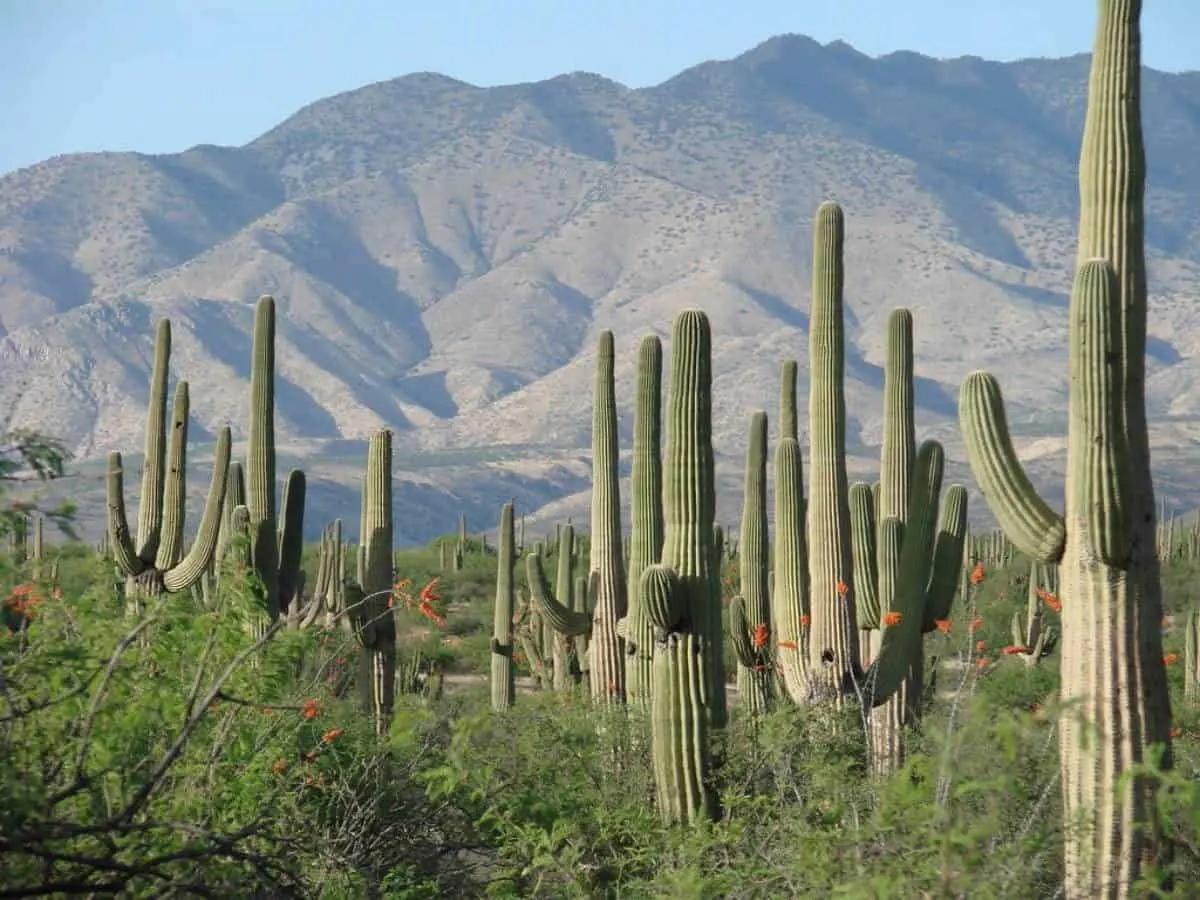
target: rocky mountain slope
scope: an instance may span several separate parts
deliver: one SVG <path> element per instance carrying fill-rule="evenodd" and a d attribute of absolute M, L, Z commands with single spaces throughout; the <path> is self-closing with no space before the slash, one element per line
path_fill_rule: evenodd
<path fill-rule="evenodd" d="M 969 370 L 984 366 L 1001 375 L 1022 449 L 1050 495 L 1063 462 L 1065 297 L 1074 260 L 1077 158 L 1086 87 L 1087 57 L 1000 64 L 972 57 L 942 62 L 907 52 L 871 59 L 844 45 L 782 35 L 730 61 L 703 63 L 654 88 L 631 90 L 596 75 L 572 74 L 533 84 L 479 88 L 435 74 L 410 75 L 315 102 L 243 148 L 197 147 L 178 155 L 92 154 L 61 157 L 0 177 L 0 408 L 7 424 L 62 435 L 84 460 L 140 447 L 154 320 L 169 315 L 175 326 L 174 371 L 192 384 L 193 430 L 202 446 L 225 420 L 244 433 L 252 303 L 263 292 L 279 298 L 279 440 L 314 480 L 312 525 L 339 511 L 356 522 L 352 496 L 367 433 L 380 425 L 397 431 L 398 525 L 410 541 L 451 527 L 460 509 L 486 528 L 509 496 L 536 519 L 586 518 L 592 362 L 597 331 L 610 327 L 617 335 L 623 426 L 628 437 L 636 342 L 647 330 L 666 334 L 677 309 L 700 305 L 712 317 L 722 520 L 735 522 L 748 410 L 776 407 L 779 362 L 799 358 L 804 396 L 811 217 L 821 199 L 838 199 L 847 210 L 848 401 L 854 470 L 867 477 L 877 453 L 884 321 L 890 307 L 907 305 L 915 314 L 921 434 L 943 438 L 952 459 L 962 459 L 954 415 L 957 385 Z M 1175 505 L 1200 504 L 1183 456 L 1199 431 L 1200 257 L 1200 75 L 1145 72 L 1144 110 L 1150 171 L 1147 204 L 1152 286 L 1150 395 L 1161 489 Z M 70 489 L 92 510 L 99 484 L 92 466 Z"/>

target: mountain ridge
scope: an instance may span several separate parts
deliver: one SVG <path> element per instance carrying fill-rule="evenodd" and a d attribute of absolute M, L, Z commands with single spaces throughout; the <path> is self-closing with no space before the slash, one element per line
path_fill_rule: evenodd
<path fill-rule="evenodd" d="M 514 494 L 536 517 L 584 516 L 592 359 L 599 330 L 616 332 L 622 432 L 627 442 L 636 341 L 648 330 L 665 336 L 680 307 L 705 307 L 713 323 L 715 424 L 726 522 L 735 518 L 747 410 L 776 408 L 779 362 L 797 357 L 805 403 L 810 222 L 820 200 L 837 199 L 846 207 L 848 443 L 864 478 L 878 443 L 883 328 L 888 308 L 904 305 L 914 312 L 920 434 L 945 440 L 955 476 L 965 479 L 954 408 L 957 385 L 969 370 L 986 366 L 1004 384 L 1019 445 L 1036 453 L 1035 480 L 1053 495 L 1063 458 L 1065 297 L 1074 260 L 1075 175 L 1089 55 L 998 64 L 973 56 L 941 61 L 902 51 L 872 58 L 842 44 L 783 34 L 731 60 L 702 62 L 653 87 L 629 88 L 596 74 L 574 73 L 527 84 L 480 88 L 436 73 L 416 73 L 317 100 L 240 148 L 203 145 L 168 155 L 100 154 L 60 157 L 0 177 L 0 402 L 8 425 L 57 433 L 84 459 L 140 447 L 154 319 L 167 314 L 175 324 L 174 374 L 192 383 L 193 433 L 202 443 L 225 421 L 244 432 L 252 303 L 263 292 L 279 300 L 279 438 L 319 473 L 325 454 L 382 426 L 396 430 L 398 478 L 423 486 L 420 501 L 434 507 L 407 539 L 450 528 L 461 506 L 483 525 Z M 1143 102 L 1148 157 L 1147 238 L 1152 290 L 1148 394 L 1170 502 L 1200 505 L 1172 468 L 1200 422 L 1196 314 L 1186 300 L 1200 284 L 1200 169 L 1200 74 L 1144 71 Z M 425 471 L 404 469 L 404 455 L 499 447 L 523 447 L 516 458 Z M 349 496 L 353 474 L 336 465 L 341 493 Z"/>

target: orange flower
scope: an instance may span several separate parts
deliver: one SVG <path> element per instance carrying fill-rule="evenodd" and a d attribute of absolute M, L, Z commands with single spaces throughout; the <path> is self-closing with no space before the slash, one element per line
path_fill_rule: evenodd
<path fill-rule="evenodd" d="M 978 616 L 968 624 L 968 629 L 969 633 L 973 633 L 985 623 L 981 616 Z"/>
<path fill-rule="evenodd" d="M 985 569 L 982 562 L 978 562 L 970 575 L 971 584 L 977 586 L 985 579 Z"/>
<path fill-rule="evenodd" d="M 1170 737 L 1173 739 L 1179 738 L 1182 734 L 1182 730 L 1176 726 L 1171 729 L 1170 733 Z"/>
<path fill-rule="evenodd" d="M 318 750 L 312 750 L 302 756 L 302 761 L 305 763 L 311 763 L 315 761 L 318 757 Z"/>
<path fill-rule="evenodd" d="M 800 623 L 802 627 L 807 627 L 810 625 L 811 619 L 807 613 L 801 616 Z"/>
<path fill-rule="evenodd" d="M 331 743 L 339 738 L 344 733 L 344 729 L 340 728 L 334 728 L 324 733 L 321 737 L 321 741 L 325 743 Z"/>
<path fill-rule="evenodd" d="M 420 593 L 418 609 L 425 616 L 439 626 L 444 625 L 445 621 L 433 605 L 441 601 L 441 597 L 433 591 L 439 580 L 436 577 L 424 586 Z"/>
<path fill-rule="evenodd" d="M 882 622 L 886 626 L 893 626 L 898 624 L 902 621 L 903 615 L 899 612 L 893 611 L 889 611 L 884 614 Z"/>
<path fill-rule="evenodd" d="M 986 645 L 982 639 L 976 642 L 975 648 L 977 652 L 984 652 Z"/>
<path fill-rule="evenodd" d="M 981 657 L 977 661 L 977 669 L 983 669 L 989 664 L 989 660 L 985 657 Z"/>
<path fill-rule="evenodd" d="M 1001 652 L 1005 655 L 1018 655 L 1028 653 L 1030 652 L 1030 648 L 1024 646 L 1010 645 L 1003 648 Z"/>
<path fill-rule="evenodd" d="M 1177 653 L 1168 653 L 1163 657 L 1164 664 L 1168 665 L 1172 664 L 1177 661 L 1179 657 Z"/>
<path fill-rule="evenodd" d="M 753 634 L 752 641 L 754 649 L 760 649 L 766 646 L 769 638 L 769 630 L 766 624 L 760 622 L 755 628 Z"/>
<path fill-rule="evenodd" d="M 779 641 L 778 646 L 785 649 L 789 649 L 794 650 L 798 649 L 797 643 L 793 641 Z"/>
<path fill-rule="evenodd" d="M 1053 612 L 1060 613 L 1062 609 L 1062 605 L 1056 595 L 1040 587 L 1036 591 L 1037 597 L 1043 601 Z"/>
<path fill-rule="evenodd" d="M 302 716 L 306 719 L 313 719 L 318 715 L 320 710 L 318 702 L 315 698 L 305 701 L 302 710 Z"/>
<path fill-rule="evenodd" d="M 836 591 L 838 596 L 844 598 L 847 594 L 849 589 L 845 582 L 839 579 L 836 584 Z"/>
<path fill-rule="evenodd" d="M 951 631 L 951 621 L 947 619 L 935 620 L 935 625 L 938 631 L 942 632 L 944 634 L 949 634 Z"/>
<path fill-rule="evenodd" d="M 288 763 L 285 759 L 281 758 L 276 760 L 272 766 L 272 771 L 277 775 L 281 775 L 285 774 L 289 767 Z"/>
<path fill-rule="evenodd" d="M 262 707 L 262 714 L 268 716 L 273 715 L 273 710 L 269 707 Z"/>

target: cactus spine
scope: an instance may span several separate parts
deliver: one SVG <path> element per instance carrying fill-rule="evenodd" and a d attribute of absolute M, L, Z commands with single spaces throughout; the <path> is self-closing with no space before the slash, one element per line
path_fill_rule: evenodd
<path fill-rule="evenodd" d="M 599 702 L 623 702 L 626 694 L 623 641 L 618 632 L 618 621 L 627 614 L 626 574 L 623 566 L 619 492 L 619 455 L 614 377 L 614 344 L 612 331 L 603 331 L 599 343 L 594 394 L 592 447 L 593 465 L 590 560 L 591 569 L 597 576 L 595 604 L 589 644 L 591 697 Z"/>
<path fill-rule="evenodd" d="M 674 321 L 671 351 L 671 387 L 668 404 L 667 445 L 664 460 L 664 541 L 662 564 L 645 568 L 638 588 L 656 632 L 652 702 L 652 752 L 660 813 L 668 822 L 688 822 L 716 815 L 716 799 L 709 781 L 710 763 L 707 732 L 714 705 L 724 709 L 724 684 L 719 685 L 720 698 L 714 697 L 712 656 L 722 651 L 722 625 L 719 600 L 714 594 L 708 569 L 712 562 L 715 487 L 711 427 L 711 339 L 708 318 L 698 310 L 683 310 Z"/>
<path fill-rule="evenodd" d="M 497 556 L 497 579 L 491 651 L 491 698 L 493 711 L 502 712 L 509 710 L 513 705 L 515 693 L 515 677 L 513 667 L 513 625 L 515 596 L 514 575 L 515 560 L 514 541 L 514 512 L 512 502 L 502 508 L 500 523 Z"/>
<path fill-rule="evenodd" d="M 626 670 L 628 699 L 635 704 L 649 704 L 653 661 L 653 630 L 638 590 L 643 569 L 659 560 L 662 551 L 663 535 L 661 436 L 661 402 L 662 346 L 657 335 L 645 336 L 639 346 L 634 424 L 634 444 L 631 478 L 631 529 L 628 578 L 629 599 L 626 628 Z"/>
<path fill-rule="evenodd" d="M 732 599 L 729 609 L 731 638 L 738 658 L 739 696 L 753 715 L 769 709 L 773 693 L 773 658 L 770 645 L 770 600 L 768 590 L 769 563 L 766 472 L 767 466 L 767 414 L 758 410 L 751 417 L 745 467 L 744 501 L 739 543 L 740 553 L 739 561 L 740 595 Z"/>
<path fill-rule="evenodd" d="M 839 706 L 858 667 L 858 637 L 855 623 L 850 542 L 849 490 L 845 459 L 845 432 L 843 286 L 844 215 L 840 206 L 826 201 L 818 208 L 813 229 L 813 291 L 810 321 L 810 394 L 809 413 L 810 475 L 808 521 L 808 554 L 811 621 L 809 656 L 810 688 L 814 699 L 831 699 Z"/>

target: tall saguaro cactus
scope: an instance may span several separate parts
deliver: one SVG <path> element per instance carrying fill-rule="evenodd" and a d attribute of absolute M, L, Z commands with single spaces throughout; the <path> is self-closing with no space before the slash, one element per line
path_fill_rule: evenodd
<path fill-rule="evenodd" d="M 662 469 L 661 452 L 661 398 L 662 352 L 661 342 L 656 335 L 646 335 L 639 345 L 634 426 L 634 442 L 631 481 L 631 529 L 628 580 L 629 602 L 625 631 L 627 692 L 630 703 L 649 704 L 652 680 L 653 631 L 638 589 L 644 568 L 659 561 L 663 542 Z"/>
<path fill-rule="evenodd" d="M 659 808 L 666 821 L 687 822 L 716 815 L 716 798 L 710 783 L 710 762 L 707 731 L 719 703 L 722 719 L 725 706 L 724 685 L 716 682 L 712 657 L 722 652 L 723 629 L 719 603 L 710 578 L 715 499 L 714 463 L 711 436 L 711 337 L 708 318 L 699 310 L 684 310 L 675 319 L 671 344 L 671 383 L 668 401 L 667 444 L 664 462 L 664 541 L 662 564 L 645 569 L 638 588 L 656 632 L 652 702 L 652 751 Z"/>
<path fill-rule="evenodd" d="M 810 319 L 810 475 L 808 521 L 808 552 L 811 625 L 809 652 L 810 681 L 814 699 L 831 699 L 840 704 L 858 667 L 858 639 L 854 609 L 850 539 L 849 489 L 845 458 L 846 407 L 844 389 L 843 257 L 844 215 L 839 204 L 827 202 L 819 206 L 814 223 L 812 308 Z"/>
<path fill-rule="evenodd" d="M 1100 0 L 1080 163 L 1080 221 L 1076 279 L 1070 305 L 1068 451 L 1065 519 L 1058 517 L 1034 491 L 1012 448 L 998 383 L 984 372 L 972 373 L 961 387 L 960 416 L 972 468 L 1002 528 L 1015 545 L 1043 563 L 1059 562 L 1061 615 L 1061 692 L 1068 704 L 1060 727 L 1060 767 L 1067 820 L 1064 890 L 1068 900 L 1124 898 L 1153 863 L 1165 860 L 1167 848 L 1159 838 L 1152 780 L 1125 776 L 1148 759 L 1155 743 L 1168 748 L 1163 764 L 1170 767 L 1170 707 L 1159 627 L 1163 603 L 1155 547 L 1155 509 L 1144 396 L 1147 302 L 1144 245 L 1144 158 L 1140 106 L 1140 0 Z"/>
<path fill-rule="evenodd" d="M 614 344 L 612 331 L 601 333 L 598 351 L 594 395 L 592 447 L 593 469 L 590 548 L 591 570 L 597 574 L 597 586 L 592 628 L 589 642 L 591 694 L 594 700 L 605 702 L 623 702 L 626 694 L 623 640 L 618 632 L 618 621 L 626 615 L 626 574 L 623 566 L 619 490 L 619 454 L 614 377 Z"/>

